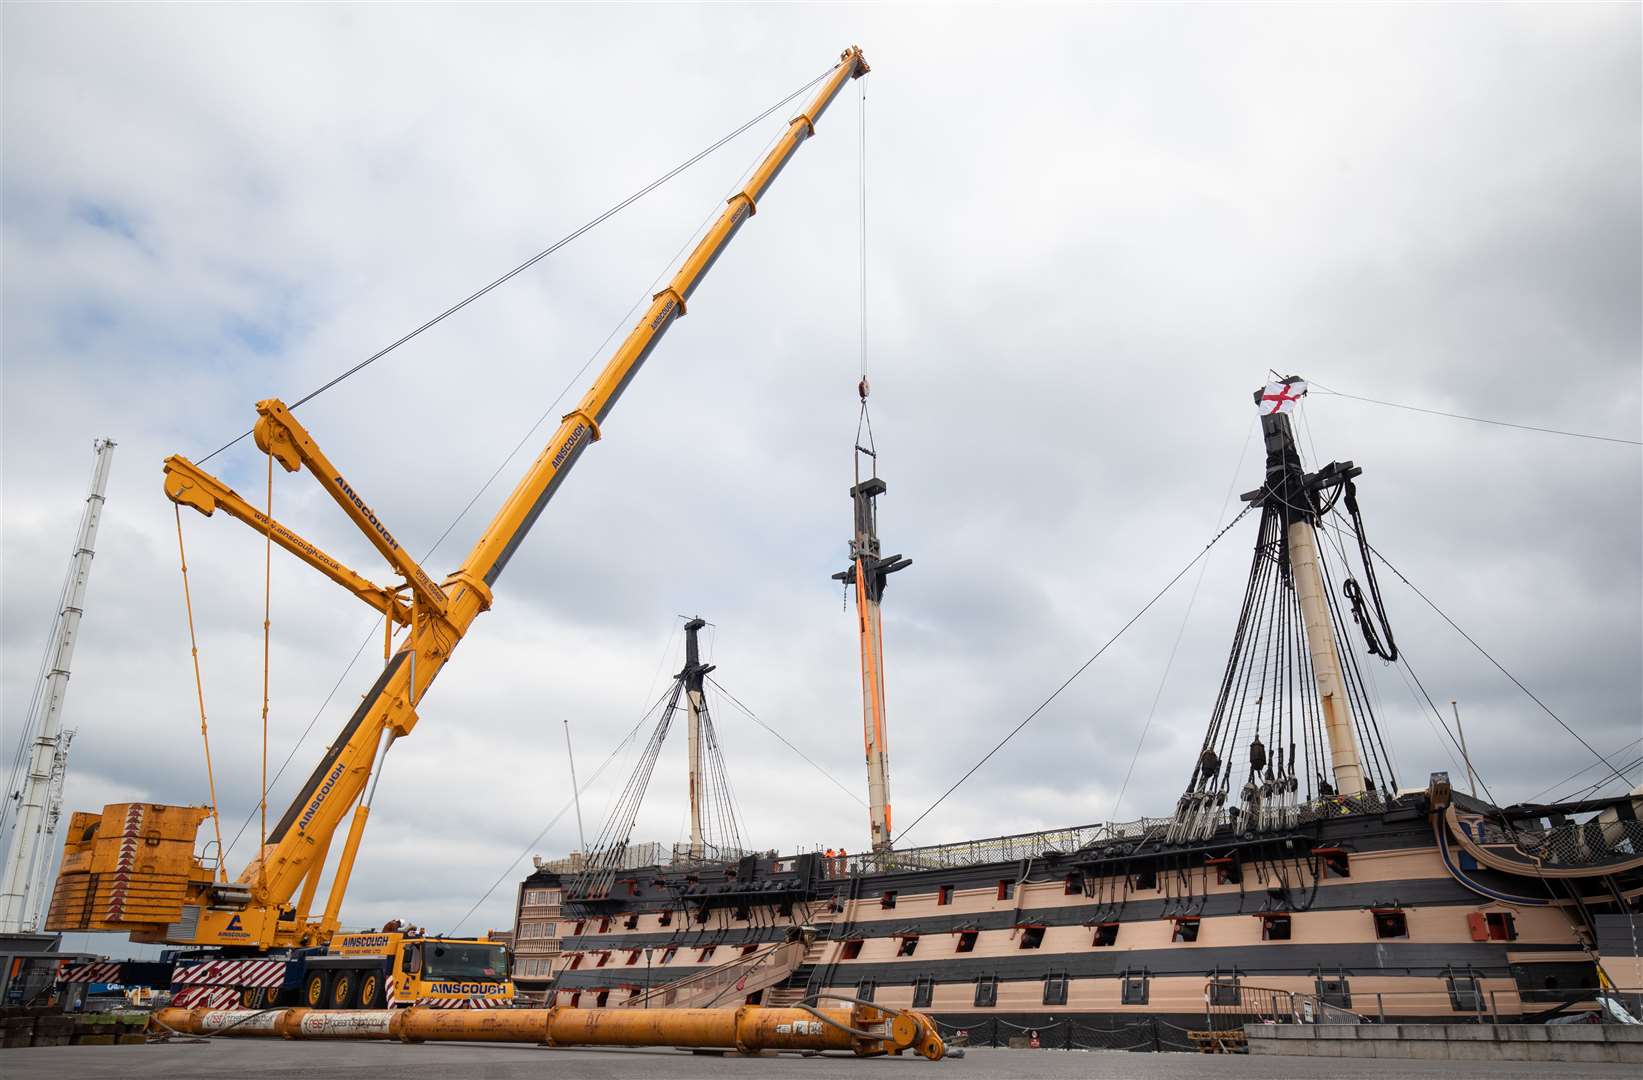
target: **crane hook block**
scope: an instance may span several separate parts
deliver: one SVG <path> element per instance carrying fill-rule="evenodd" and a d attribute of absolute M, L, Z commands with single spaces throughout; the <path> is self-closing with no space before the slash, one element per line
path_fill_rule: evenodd
<path fill-rule="evenodd" d="M 864 403 L 867 399 L 870 391 L 870 385 L 865 376 L 858 383 L 858 393 L 860 398 Z"/>
<path fill-rule="evenodd" d="M 262 415 L 256 423 L 253 432 L 256 445 L 263 451 L 273 456 L 285 471 L 293 473 L 301 468 L 301 458 L 288 429 L 269 415 Z"/>

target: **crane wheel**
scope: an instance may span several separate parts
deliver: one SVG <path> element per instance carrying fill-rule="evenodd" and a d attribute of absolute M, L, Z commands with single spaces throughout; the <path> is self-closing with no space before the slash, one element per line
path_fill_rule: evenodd
<path fill-rule="evenodd" d="M 358 988 L 358 973 L 344 970 L 336 972 L 332 978 L 328 998 L 328 1007 L 337 1010 L 346 1010 L 356 1007 L 355 993 Z"/>
<path fill-rule="evenodd" d="M 375 972 L 368 972 L 360 975 L 359 990 L 359 1007 L 363 1009 L 381 1009 L 383 1005 L 383 985 L 382 976 Z"/>
<path fill-rule="evenodd" d="M 267 1007 L 270 991 L 264 988 L 248 988 L 242 990 L 240 995 L 242 1008 L 252 1010 L 259 1010 Z"/>
<path fill-rule="evenodd" d="M 302 994 L 302 1003 L 309 1008 L 324 1008 L 327 1002 L 329 986 L 326 974 L 320 970 L 308 974 L 304 980 Z"/>

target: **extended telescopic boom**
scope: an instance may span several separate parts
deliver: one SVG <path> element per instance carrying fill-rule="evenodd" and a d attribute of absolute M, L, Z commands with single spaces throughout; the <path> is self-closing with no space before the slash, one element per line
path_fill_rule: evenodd
<path fill-rule="evenodd" d="M 155 905 L 143 917 L 58 919 L 61 929 L 128 929 L 136 939 L 201 944 L 297 944 L 324 940 L 335 928 L 336 915 L 369 808 L 367 784 L 391 741 L 412 731 L 417 721 L 416 706 L 474 620 L 490 606 L 497 579 L 582 453 L 600 437 L 603 421 L 669 327 L 683 315 L 694 291 L 800 145 L 814 133 L 816 124 L 845 83 L 869 72 L 859 48 L 851 47 L 740 189 L 611 357 L 588 392 L 567 415 L 459 568 L 437 586 L 426 576 L 283 404 L 272 400 L 259 403 L 256 443 L 291 472 L 305 464 L 409 584 L 410 624 L 402 643 L 267 839 L 257 858 L 232 885 L 214 885 L 194 866 L 185 905 L 200 905 L 197 923 L 160 915 L 173 905 Z M 310 922 L 306 916 L 334 833 L 350 807 L 357 807 L 322 919 Z M 176 457 L 168 463 L 167 495 L 208 514 L 216 507 L 212 493 L 182 478 L 198 467 Z M 393 590 L 373 590 L 329 564 L 320 568 L 377 607 L 395 613 Z M 98 864 L 87 843 L 83 861 L 66 857 L 60 892 L 76 866 L 82 878 Z M 96 885 L 81 879 L 74 906 L 97 909 Z M 106 829 L 126 819 L 126 804 L 116 804 L 101 815 Z M 274 523 L 275 540 L 304 558 L 302 542 L 281 538 Z"/>

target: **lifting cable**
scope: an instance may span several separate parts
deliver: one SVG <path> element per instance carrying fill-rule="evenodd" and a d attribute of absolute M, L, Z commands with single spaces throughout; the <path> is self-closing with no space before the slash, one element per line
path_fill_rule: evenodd
<path fill-rule="evenodd" d="M 871 477 L 877 478 L 877 455 L 868 405 L 869 387 L 867 353 L 867 234 L 866 125 L 865 80 L 857 80 L 858 98 L 858 361 L 859 370 L 858 391 L 859 400 L 858 425 L 854 440 L 854 483 L 862 483 L 861 460 L 864 455 L 870 460 Z M 849 582 L 844 587 L 848 605 Z M 863 445 L 864 430 L 867 439 Z"/>
<path fill-rule="evenodd" d="M 836 64 L 724 136 L 557 240 L 541 251 L 380 350 L 342 372 L 289 406 L 293 410 L 332 388 L 518 275 L 615 215 L 726 145 L 815 86 L 835 70 Z M 199 460 L 200 466 L 241 441 L 253 432 L 247 430 Z"/>
<path fill-rule="evenodd" d="M 261 723 L 261 790 L 259 806 L 260 820 L 260 842 L 258 851 L 259 885 L 266 885 L 266 874 L 264 857 L 267 841 L 266 817 L 268 784 L 267 765 L 271 623 L 271 559 L 273 474 L 274 454 L 270 446 L 267 464 L 267 486 L 265 519 L 267 523 L 265 530 L 265 601 L 263 627 L 263 657 Z"/>
<path fill-rule="evenodd" d="M 1133 615 L 1091 656 L 1080 665 L 1074 672 L 967 771 L 894 839 L 898 843 L 1047 707 L 1075 681 L 1202 559 L 1206 556 L 1212 547 L 1238 524 L 1259 503 L 1251 502 L 1220 530 L 1150 599 Z"/>
<path fill-rule="evenodd" d="M 187 617 L 202 739 L 207 773 L 211 814 L 215 831 L 218 856 L 218 879 L 226 882 L 226 852 L 223 847 L 220 820 L 209 741 L 198 648 L 194 621 L 180 514 L 180 504 L 174 503 L 182 580 Z"/>

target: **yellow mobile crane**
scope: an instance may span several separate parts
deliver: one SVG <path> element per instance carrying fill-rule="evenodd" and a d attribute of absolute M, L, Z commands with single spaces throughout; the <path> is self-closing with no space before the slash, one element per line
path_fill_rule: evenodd
<path fill-rule="evenodd" d="M 214 948 L 221 957 L 262 957 L 335 947 L 342 904 L 385 755 L 394 741 L 411 733 L 418 721 L 418 704 L 476 618 L 491 606 L 494 586 L 511 558 L 587 446 L 598 439 L 609 411 L 670 326 L 684 314 L 693 292 L 846 82 L 869 72 L 859 48 L 851 47 L 725 208 L 609 360 L 584 398 L 569 412 L 457 570 L 437 582 L 413 559 L 286 405 L 272 398 L 258 403 L 255 444 L 289 473 L 306 468 L 404 580 L 395 589 L 375 584 L 257 509 L 222 482 L 180 455 L 165 460 L 163 489 L 171 500 L 208 516 L 221 508 L 384 613 L 389 656 L 383 670 L 246 868 L 232 881 L 195 853 L 197 830 L 213 811 L 200 807 L 121 802 L 73 816 L 47 924 L 52 931 L 126 931 L 134 941 Z M 335 833 L 351 807 L 352 815 L 322 913 L 311 912 Z M 390 944 L 394 964 L 381 975 L 395 985 L 412 961 L 398 934 Z M 316 985 L 284 974 L 283 986 Z M 309 956 L 304 973 L 324 966 Z"/>

